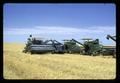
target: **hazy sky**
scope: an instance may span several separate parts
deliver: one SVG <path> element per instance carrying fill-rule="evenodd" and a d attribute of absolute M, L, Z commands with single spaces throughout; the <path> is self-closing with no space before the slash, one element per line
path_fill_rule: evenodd
<path fill-rule="evenodd" d="M 23 3 L 25 4 L 6 4 L 4 5 L 3 14 L 4 40 L 4 42 L 21 42 L 25 43 L 30 34 L 31 34 L 34 36 L 51 39 L 55 39 L 61 42 L 63 42 L 62 40 L 66 39 L 70 39 L 73 38 L 77 40 L 82 42 L 81 38 L 92 38 L 94 39 L 99 38 L 101 44 L 106 45 L 115 45 L 115 42 L 111 40 L 107 40 L 106 38 L 107 34 L 114 35 L 116 35 L 116 6 L 113 4 L 27 4 Z"/>

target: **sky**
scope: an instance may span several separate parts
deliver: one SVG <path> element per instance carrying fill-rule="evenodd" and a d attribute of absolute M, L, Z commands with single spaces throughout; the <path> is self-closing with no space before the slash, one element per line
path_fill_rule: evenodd
<path fill-rule="evenodd" d="M 91 38 L 94 40 L 98 38 L 101 44 L 106 45 L 116 45 L 114 41 L 112 40 L 107 40 L 106 38 L 107 34 L 114 35 L 112 36 L 116 35 L 116 8 L 115 4 L 104 4 L 93 3 L 95 4 L 90 3 L 86 4 L 81 3 L 77 4 L 74 3 L 70 4 L 29 4 L 12 3 L 8 3 L 3 5 L 3 41 L 6 42 L 15 42 L 26 43 L 29 36 L 31 33 L 33 36 L 34 37 L 39 37 L 47 39 L 53 39 L 57 40 L 62 43 L 64 39 L 71 39 L 73 38 L 81 42 L 83 42 L 82 38 Z"/>

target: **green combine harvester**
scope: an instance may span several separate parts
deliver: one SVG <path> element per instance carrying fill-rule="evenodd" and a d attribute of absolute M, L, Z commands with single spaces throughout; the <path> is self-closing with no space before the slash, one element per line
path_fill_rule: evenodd
<path fill-rule="evenodd" d="M 103 46 L 103 49 L 102 54 L 105 55 L 113 55 L 114 59 L 116 56 L 116 46 Z M 111 39 L 116 42 L 116 36 L 107 35 L 106 37 L 108 40 Z"/>
<path fill-rule="evenodd" d="M 89 55 L 93 55 L 93 56 L 101 54 L 102 50 L 102 46 L 103 47 L 99 42 L 99 39 L 91 40 L 93 39 L 82 39 L 85 40 L 83 45 L 84 49 L 84 54 Z"/>
<path fill-rule="evenodd" d="M 99 44 L 99 39 L 93 40 L 86 38 L 88 39 L 82 39 L 84 40 L 88 40 L 83 43 L 83 44 L 74 39 L 68 40 L 64 40 L 65 42 L 64 43 L 66 51 L 64 52 L 71 53 L 78 53 L 88 55 L 97 55 L 101 53 L 102 49 L 102 45 Z M 78 46 L 78 44 L 79 44 L 79 45 Z M 80 47 L 80 45 L 81 45 L 81 46 Z"/>
<path fill-rule="evenodd" d="M 67 39 L 62 41 L 64 41 L 65 52 L 68 53 L 80 53 L 81 48 L 82 49 L 78 44 L 79 43 L 73 40 L 74 39 L 70 40 Z"/>

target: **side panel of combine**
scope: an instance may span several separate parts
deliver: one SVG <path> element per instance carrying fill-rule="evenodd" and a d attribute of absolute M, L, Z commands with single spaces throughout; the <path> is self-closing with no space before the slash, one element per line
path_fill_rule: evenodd
<path fill-rule="evenodd" d="M 31 45 L 30 48 L 30 52 L 40 52 L 41 53 L 46 52 L 50 52 L 56 49 L 51 45 Z"/>

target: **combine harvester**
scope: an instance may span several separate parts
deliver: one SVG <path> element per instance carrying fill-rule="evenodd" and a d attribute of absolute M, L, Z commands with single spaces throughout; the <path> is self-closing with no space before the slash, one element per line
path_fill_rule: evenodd
<path fill-rule="evenodd" d="M 116 56 L 116 46 L 103 46 L 103 50 L 102 54 L 105 55 L 113 55 L 114 59 Z M 106 37 L 108 40 L 111 39 L 116 42 L 116 36 L 107 35 Z"/>
<path fill-rule="evenodd" d="M 32 38 L 32 35 L 30 35 L 30 39 L 29 37 L 26 45 L 26 46 L 23 51 L 25 53 L 30 52 L 31 54 L 36 53 L 44 53 L 48 52 L 55 53 L 64 53 L 64 45 L 61 43 L 55 40 L 46 40 L 44 41 L 43 39 L 39 38 Z"/>
<path fill-rule="evenodd" d="M 85 40 L 85 42 L 83 44 L 74 39 L 71 39 L 71 40 L 65 40 L 64 45 L 65 45 L 65 52 L 68 52 L 68 53 L 76 53 L 76 52 L 81 54 L 85 54 L 85 55 L 97 55 L 101 53 L 102 50 L 102 45 L 99 44 L 99 39 L 93 40 L 92 39 L 86 38 L 82 40 Z M 79 46 L 75 44 L 79 44 L 79 45 L 82 45 L 82 47 Z M 87 40 L 87 41 L 86 41 Z M 67 42 L 66 41 L 67 41 Z M 67 48 L 66 48 L 67 47 Z"/>
<path fill-rule="evenodd" d="M 64 41 L 65 53 L 80 53 L 80 50 L 83 49 L 79 46 L 82 44 L 78 44 L 80 43 L 73 40 L 75 39 L 70 40 L 66 39 L 67 40 L 62 40 Z"/>
<path fill-rule="evenodd" d="M 85 40 L 83 45 L 84 49 L 84 50 L 83 54 L 88 55 L 97 56 L 95 55 L 100 55 L 102 51 L 102 47 L 104 47 L 99 43 L 99 39 L 97 39 L 93 40 L 88 38 L 85 38 L 81 40 Z"/>

